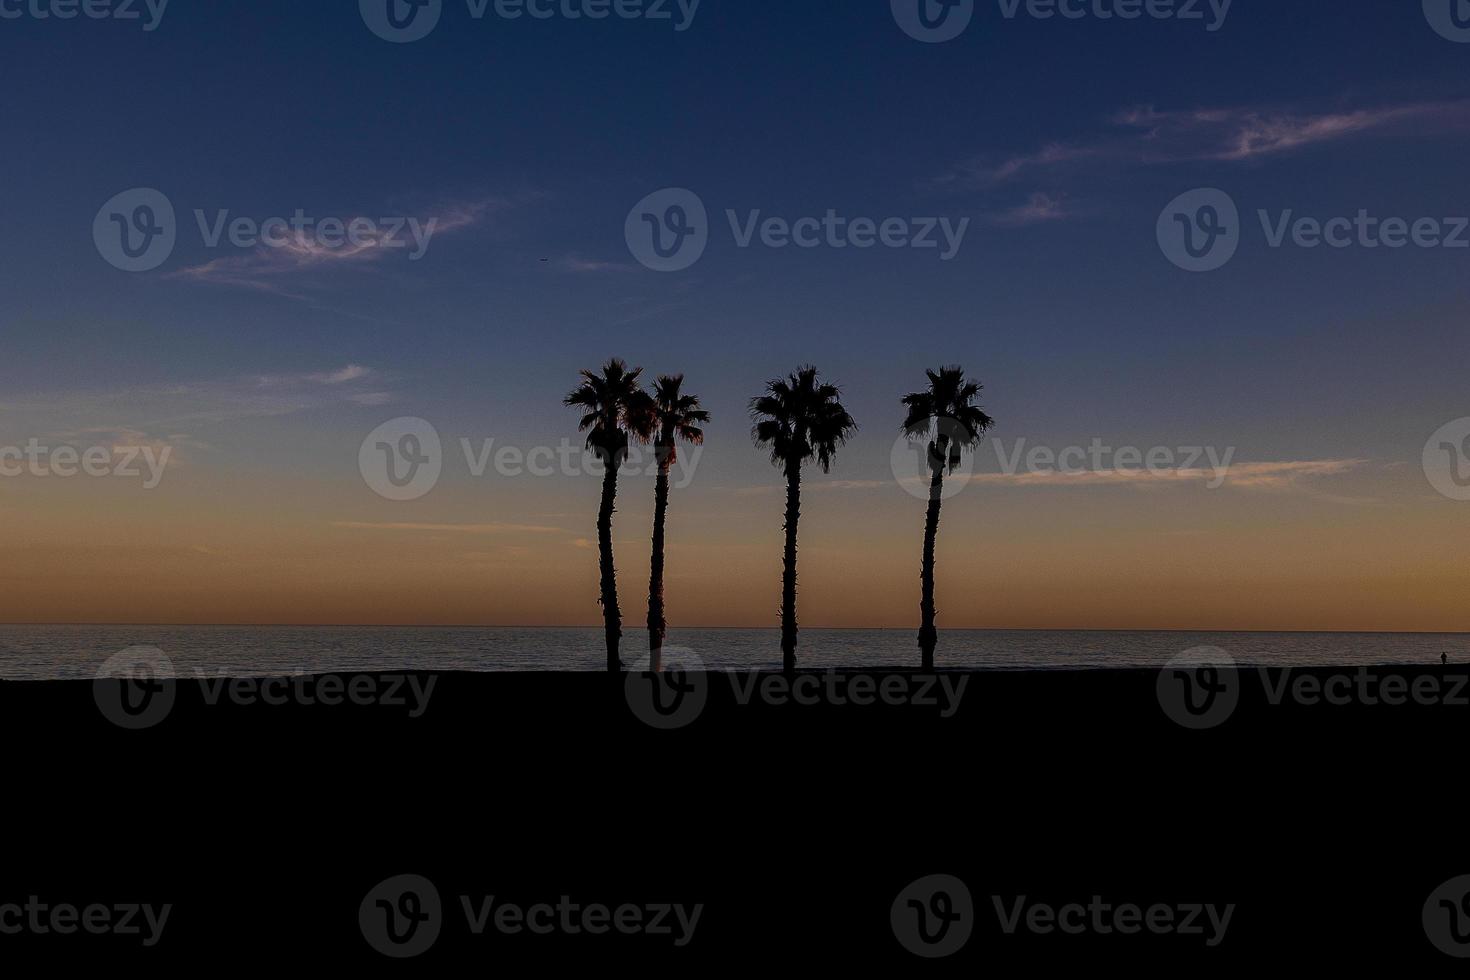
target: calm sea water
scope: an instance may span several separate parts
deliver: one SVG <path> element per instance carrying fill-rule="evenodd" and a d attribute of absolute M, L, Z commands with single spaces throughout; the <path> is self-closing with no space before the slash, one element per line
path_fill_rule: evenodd
<path fill-rule="evenodd" d="M 453 671 L 602 670 L 605 657 L 600 629 L 118 626 L 0 626 L 0 679 L 54 679 L 91 677 L 100 663 L 129 646 L 160 648 L 181 674 L 256 675 L 414 669 Z M 1456 663 L 1470 662 L 1470 634 L 1124 632 L 956 630 L 942 632 L 938 656 L 941 667 L 1017 670 L 1138 667 L 1155 667 L 1193 646 L 1219 646 L 1242 664 L 1291 665 L 1436 664 L 1442 651 Z M 803 667 L 915 667 L 919 660 L 912 630 L 807 630 L 801 632 L 799 659 Z M 777 630 L 693 629 L 670 631 L 668 646 L 686 649 L 711 668 L 780 668 L 779 634 Z M 645 652 L 643 631 L 627 630 L 623 658 L 631 663 Z"/>

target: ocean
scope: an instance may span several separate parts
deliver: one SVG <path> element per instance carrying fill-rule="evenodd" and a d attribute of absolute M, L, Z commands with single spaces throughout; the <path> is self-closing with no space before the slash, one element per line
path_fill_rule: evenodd
<path fill-rule="evenodd" d="M 247 676 L 364 671 L 598 671 L 606 660 L 599 628 L 475 628 L 0 625 L 0 678 L 18 680 L 91 678 L 109 657 L 135 646 L 155 647 L 166 656 L 180 676 Z M 1159 666 L 1194 646 L 1217 646 L 1243 665 L 1300 666 L 1435 665 L 1444 651 L 1454 663 L 1470 663 L 1470 634 L 942 630 L 936 660 L 941 668 L 1000 670 L 1096 669 Z M 914 668 L 919 662 L 914 630 L 812 629 L 801 631 L 798 657 L 801 668 Z M 779 631 L 772 629 L 671 629 L 665 653 L 667 664 L 703 665 L 713 669 L 779 669 Z M 646 655 L 646 632 L 626 628 L 622 658 L 632 666 Z"/>

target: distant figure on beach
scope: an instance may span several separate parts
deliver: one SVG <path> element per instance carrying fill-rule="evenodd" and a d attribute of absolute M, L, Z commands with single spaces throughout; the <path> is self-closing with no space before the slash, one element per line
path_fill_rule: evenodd
<path fill-rule="evenodd" d="M 1447 666 L 1448 660 L 1447 653 L 1442 652 L 1441 657 L 1441 661 L 1442 665 Z"/>

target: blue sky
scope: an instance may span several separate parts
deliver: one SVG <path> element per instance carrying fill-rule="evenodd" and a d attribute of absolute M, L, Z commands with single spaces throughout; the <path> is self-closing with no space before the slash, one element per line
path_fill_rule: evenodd
<path fill-rule="evenodd" d="M 1416 461 L 1425 437 L 1463 410 L 1468 250 L 1268 249 L 1253 218 L 1257 208 L 1307 215 L 1451 216 L 1470 212 L 1463 176 L 1470 143 L 1470 48 L 1437 35 L 1417 3 L 1235 0 L 1217 32 L 1198 22 L 1007 19 L 988 1 L 958 40 L 923 45 L 899 30 L 887 1 L 703 0 L 688 31 L 645 20 L 474 20 L 453 0 L 430 37 L 391 45 L 368 31 L 354 2 L 171 3 L 155 31 L 116 21 L 0 20 L 0 82 L 5 88 L 0 188 L 10 233 L 0 237 L 0 383 L 16 403 L 91 407 L 95 425 L 135 429 L 168 417 L 138 409 L 140 389 L 186 386 L 202 411 L 252 377 L 288 378 L 294 392 L 352 364 L 371 374 L 344 399 L 313 393 L 257 426 L 217 424 L 145 434 L 211 446 L 201 463 L 329 477 L 350 462 L 361 434 L 392 415 L 423 415 L 451 434 L 553 442 L 570 429 L 559 400 L 579 368 L 618 354 L 653 371 L 684 371 L 716 415 L 713 483 L 743 487 L 769 478 L 747 442 L 743 405 L 765 379 L 810 360 L 843 385 L 864 433 L 844 475 L 883 478 L 900 396 L 937 363 L 961 362 L 987 384 L 986 405 L 1008 439 L 1233 445 L 1245 460 L 1370 459 L 1384 466 Z M 203 247 L 193 209 L 243 216 L 437 216 L 447 227 L 417 263 L 396 254 L 283 267 L 246 249 Z M 769 215 L 969 218 L 969 234 L 953 262 L 918 250 L 737 249 L 725 224 L 725 209 Z M 1227 190 L 1245 215 L 1247 237 L 1230 265 L 1210 274 L 1186 274 L 1161 255 L 1154 224 L 1167 201 L 1197 186 Z M 714 241 L 692 269 L 663 275 L 638 266 L 623 239 L 624 218 L 641 197 L 665 187 L 691 188 L 710 209 Z M 156 272 L 124 274 L 99 258 L 90 230 L 102 202 L 135 186 L 162 190 L 180 215 L 179 246 Z"/>

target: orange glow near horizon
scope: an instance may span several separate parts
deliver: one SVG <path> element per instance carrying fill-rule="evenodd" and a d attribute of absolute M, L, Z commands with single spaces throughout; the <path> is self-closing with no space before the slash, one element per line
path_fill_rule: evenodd
<path fill-rule="evenodd" d="M 360 483 L 296 481 L 287 496 L 272 479 L 222 475 L 184 467 L 155 491 L 108 486 L 105 481 L 5 481 L 0 498 L 10 526 L 0 616 L 4 622 L 233 624 L 598 626 L 595 520 L 598 486 L 594 479 L 442 487 L 427 501 L 399 505 L 364 494 Z M 1245 488 L 971 485 L 945 503 L 939 540 L 938 601 L 940 628 L 1470 631 L 1460 505 L 1416 484 L 1417 470 L 1399 466 L 1359 474 L 1348 503 L 1312 493 Z M 924 504 L 892 484 L 855 484 L 812 472 L 807 482 L 800 536 L 800 616 L 803 627 L 916 627 Z M 777 625 L 783 497 L 773 470 L 767 483 L 732 489 L 695 483 L 675 491 L 668 529 L 668 608 L 671 627 Z M 624 480 L 614 528 L 625 631 L 641 630 L 646 599 L 653 484 L 636 477 Z"/>

